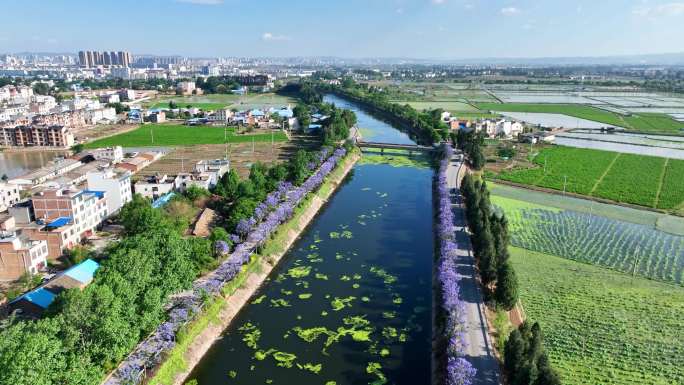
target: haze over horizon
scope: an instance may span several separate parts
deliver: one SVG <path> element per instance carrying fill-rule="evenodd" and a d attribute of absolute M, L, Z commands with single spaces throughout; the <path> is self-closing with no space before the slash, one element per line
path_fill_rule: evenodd
<path fill-rule="evenodd" d="M 684 46 L 672 36 L 684 36 L 684 2 L 635 0 L 579 1 L 537 4 L 530 0 L 509 1 L 455 0 L 352 0 L 330 4 L 305 0 L 283 3 L 273 0 L 180 0 L 120 1 L 115 4 L 77 0 L 71 1 L 9 0 L 4 4 L 5 14 L 22 16 L 6 19 L 0 28 L 0 52 L 75 52 L 86 49 L 103 50 L 125 50 L 140 54 L 199 56 L 250 56 L 254 57 L 331 56 L 344 58 L 383 57 L 429 59 L 595 57 L 658 54 L 684 51 Z"/>

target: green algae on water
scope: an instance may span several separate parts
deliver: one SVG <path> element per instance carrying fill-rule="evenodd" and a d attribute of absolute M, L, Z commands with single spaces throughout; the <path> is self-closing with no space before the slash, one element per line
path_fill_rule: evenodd
<path fill-rule="evenodd" d="M 312 297 L 312 294 L 310 293 L 303 293 L 298 295 L 298 298 L 304 300 L 308 299 Z"/>
<path fill-rule="evenodd" d="M 319 273 L 315 273 L 315 278 L 323 280 L 328 280 L 328 276 L 325 274 Z"/>
<path fill-rule="evenodd" d="M 337 311 L 341 310 L 347 306 L 351 307 L 351 302 L 357 297 L 351 296 L 344 298 L 335 297 L 331 302 L 332 310 Z"/>
<path fill-rule="evenodd" d="M 270 300 L 272 308 L 273 307 L 291 307 L 291 305 L 287 300 L 283 299 L 275 299 L 277 300 L 272 299 Z"/>
<path fill-rule="evenodd" d="M 263 302 L 263 300 L 268 296 L 264 295 L 261 295 L 261 296 L 255 299 L 250 303 L 253 304 L 259 304 Z"/>
<path fill-rule="evenodd" d="M 295 267 L 288 270 L 287 275 L 288 275 L 293 278 L 303 278 L 309 275 L 311 271 L 311 266 L 297 266 L 299 267 Z"/>

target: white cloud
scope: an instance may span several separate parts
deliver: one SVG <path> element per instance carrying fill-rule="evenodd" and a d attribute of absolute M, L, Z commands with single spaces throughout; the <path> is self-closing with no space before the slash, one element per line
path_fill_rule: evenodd
<path fill-rule="evenodd" d="M 430 1 L 434 4 L 443 4 L 447 1 L 445 0 L 432 0 Z"/>
<path fill-rule="evenodd" d="M 270 32 L 266 32 L 262 34 L 262 40 L 265 41 L 287 41 L 291 40 L 291 38 L 287 36 L 283 35 L 276 35 Z"/>
<path fill-rule="evenodd" d="M 223 4 L 224 0 L 176 0 L 176 2 L 180 3 L 184 3 L 202 5 L 218 5 Z"/>
<path fill-rule="evenodd" d="M 500 10 L 500 12 L 502 15 L 511 16 L 519 14 L 521 12 L 518 8 L 514 7 L 505 7 Z"/>
<path fill-rule="evenodd" d="M 652 18 L 670 16 L 677 16 L 684 15 L 684 2 L 675 2 L 652 6 L 640 6 L 633 9 L 632 12 L 635 15 L 639 16 Z"/>

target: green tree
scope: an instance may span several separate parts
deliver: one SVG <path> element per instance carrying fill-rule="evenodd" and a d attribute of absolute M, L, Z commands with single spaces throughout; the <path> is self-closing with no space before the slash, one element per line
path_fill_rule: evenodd
<path fill-rule="evenodd" d="M 495 299 L 498 304 L 508 311 L 514 307 L 518 299 L 517 278 L 514 271 L 509 262 L 507 262 L 500 266 L 497 272 L 497 281 L 495 293 Z"/>
<path fill-rule="evenodd" d="M 217 184 L 214 188 L 214 193 L 230 201 L 235 200 L 237 197 L 238 189 L 240 182 L 239 176 L 235 170 L 231 169 L 228 173 L 224 174 L 219 180 Z"/>
<path fill-rule="evenodd" d="M 161 211 L 156 209 L 152 208 L 150 201 L 138 194 L 135 194 L 132 200 L 124 205 L 121 210 L 118 217 L 120 222 L 125 227 L 125 233 L 129 235 L 145 233 L 146 232 L 160 230 L 168 225 Z"/>
<path fill-rule="evenodd" d="M 48 95 L 50 92 L 50 86 L 46 83 L 42 82 L 38 82 L 33 85 L 33 92 L 40 95 Z"/>

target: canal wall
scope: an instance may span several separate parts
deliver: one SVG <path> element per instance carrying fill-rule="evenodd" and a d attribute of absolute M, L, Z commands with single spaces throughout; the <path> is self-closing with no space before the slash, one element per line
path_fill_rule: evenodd
<path fill-rule="evenodd" d="M 256 266 L 251 267 L 239 286 L 230 294 L 219 299 L 220 303 L 216 305 L 220 307 L 194 321 L 199 325 L 201 330 L 196 330 L 190 343 L 183 347 L 183 351 L 176 353 L 176 357 L 172 354 L 157 372 L 159 376 L 153 377 L 147 382 L 151 384 L 182 385 L 194 368 L 215 342 L 220 338 L 222 334 L 242 308 L 259 288 L 299 236 L 306 228 L 341 183 L 360 157 L 359 151 L 355 150 L 348 155 L 327 178 L 317 191 L 306 198 L 301 210 L 291 219 L 280 227 L 274 238 L 267 243 L 263 250 L 269 251 L 255 262 Z"/>

